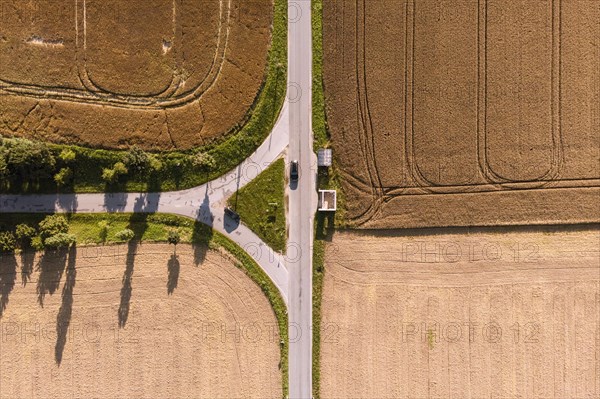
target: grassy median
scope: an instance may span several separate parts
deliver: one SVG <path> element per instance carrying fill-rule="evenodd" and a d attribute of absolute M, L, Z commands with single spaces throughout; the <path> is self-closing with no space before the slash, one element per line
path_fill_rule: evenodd
<path fill-rule="evenodd" d="M 246 225 L 274 250 L 280 252 L 284 252 L 286 247 L 286 226 L 284 186 L 285 182 L 285 165 L 283 159 L 278 159 L 247 185 L 230 197 L 227 205 L 236 210 L 241 217 L 241 221 Z"/>

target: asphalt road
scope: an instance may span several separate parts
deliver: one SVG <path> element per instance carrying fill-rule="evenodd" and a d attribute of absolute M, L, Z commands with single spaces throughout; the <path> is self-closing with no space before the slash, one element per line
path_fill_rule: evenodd
<path fill-rule="evenodd" d="M 312 397 L 312 255 L 313 221 L 317 200 L 315 188 L 316 171 L 312 167 L 317 163 L 312 147 L 312 51 L 311 6 L 310 0 L 289 1 L 288 23 L 288 79 L 289 123 L 289 160 L 295 160 L 299 162 L 300 177 L 297 183 L 291 182 L 288 192 L 289 198 L 289 237 L 288 248 L 289 296 L 288 307 L 290 344 L 289 363 L 289 397 L 295 399 L 307 399 Z"/>

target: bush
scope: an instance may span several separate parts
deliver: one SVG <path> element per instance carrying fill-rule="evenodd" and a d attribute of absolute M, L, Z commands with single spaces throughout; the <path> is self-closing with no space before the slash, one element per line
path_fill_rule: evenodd
<path fill-rule="evenodd" d="M 16 238 L 20 241 L 22 246 L 26 246 L 31 244 L 31 240 L 36 234 L 36 229 L 33 227 L 25 223 L 23 223 L 16 226 Z"/>
<path fill-rule="evenodd" d="M 73 162 L 76 158 L 76 154 L 73 150 L 69 148 L 66 148 L 61 151 L 59 157 L 63 162 L 68 164 L 69 163 Z"/>
<path fill-rule="evenodd" d="M 67 167 L 68 168 L 62 168 L 54 177 L 54 181 L 56 182 L 57 186 L 62 187 L 67 185 L 71 182 L 73 177 L 73 173 L 71 169 Z"/>
<path fill-rule="evenodd" d="M 121 241 L 126 241 L 126 242 L 130 241 L 134 238 L 135 234 L 132 229 L 125 229 L 116 233 L 116 238 Z"/>
<path fill-rule="evenodd" d="M 8 231 L 2 231 L 4 232 L 0 232 L 0 252 L 13 252 L 16 248 L 16 241 L 15 237 L 13 233 Z"/>
<path fill-rule="evenodd" d="M 40 236 L 44 245 L 47 238 L 61 234 L 67 234 L 69 226 L 67 219 L 63 215 L 54 214 L 45 217 L 39 224 Z"/>
<path fill-rule="evenodd" d="M 155 155 L 151 155 L 149 159 L 149 167 L 152 172 L 159 172 L 163 169 L 164 165 L 162 161 L 156 156 Z"/>
<path fill-rule="evenodd" d="M 55 169 L 56 163 L 54 156 L 47 145 L 42 142 L 33 142 L 29 140 L 17 138 L 3 141 L 3 145 L 5 149 L 6 162 L 10 177 L 30 180 L 43 179 L 52 176 Z"/>
<path fill-rule="evenodd" d="M 167 240 L 169 244 L 172 244 L 176 246 L 181 240 L 181 238 L 179 232 L 175 231 L 169 231 L 168 238 Z"/>
<path fill-rule="evenodd" d="M 40 236 L 36 236 L 31 239 L 31 247 L 37 251 L 42 251 L 44 248 L 44 244 L 41 237 Z"/>
<path fill-rule="evenodd" d="M 124 175 L 128 174 L 128 169 L 124 163 L 122 162 L 116 162 L 113 167 L 113 169 L 117 175 Z"/>
<path fill-rule="evenodd" d="M 211 155 L 207 153 L 203 152 L 199 152 L 193 156 L 192 160 L 192 164 L 197 168 L 204 171 L 209 171 L 216 167 L 216 162 L 215 158 Z"/>
<path fill-rule="evenodd" d="M 104 243 L 107 239 L 108 235 L 109 224 L 110 223 L 105 220 L 103 220 L 98 223 L 100 240 Z"/>
<path fill-rule="evenodd" d="M 124 164 L 132 173 L 136 173 L 142 175 L 149 169 L 150 165 L 150 157 L 145 151 L 138 147 L 134 145 L 124 156 Z"/>
<path fill-rule="evenodd" d="M 69 247 L 76 242 L 76 238 L 73 234 L 63 233 L 59 233 L 47 238 L 44 242 L 44 246 L 47 248 L 56 248 Z"/>
<path fill-rule="evenodd" d="M 110 183 L 114 183 L 118 180 L 120 176 L 128 174 L 128 170 L 124 163 L 118 162 L 114 164 L 112 169 L 107 168 L 103 169 L 102 178 L 105 182 Z"/>

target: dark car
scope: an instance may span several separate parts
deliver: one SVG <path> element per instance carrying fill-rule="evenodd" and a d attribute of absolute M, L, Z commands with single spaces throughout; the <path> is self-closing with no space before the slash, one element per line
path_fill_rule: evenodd
<path fill-rule="evenodd" d="M 237 222 L 241 221 L 240 220 L 240 215 L 232 209 L 228 207 L 226 207 L 225 210 L 225 215 Z"/>
<path fill-rule="evenodd" d="M 293 160 L 290 165 L 290 179 L 293 181 L 297 181 L 299 177 L 299 167 L 298 162 L 297 160 Z"/>

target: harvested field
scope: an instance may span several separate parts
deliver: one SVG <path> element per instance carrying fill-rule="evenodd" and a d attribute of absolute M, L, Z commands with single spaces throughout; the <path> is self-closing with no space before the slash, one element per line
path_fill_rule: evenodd
<path fill-rule="evenodd" d="M 209 0 L 186 2 L 179 0 L 76 0 L 36 1 L 3 0 L 0 4 L 0 133 L 53 141 L 118 149 L 134 143 L 149 149 L 187 149 L 223 135 L 243 121 L 263 82 L 271 36 L 274 4 L 272 0 Z"/>
<path fill-rule="evenodd" d="M 438 0 L 356 1 L 335 0 L 324 2 L 324 78 L 329 130 L 344 182 L 350 222 L 368 228 L 455 226 L 599 221 L 600 207 L 600 76 L 600 0 Z"/>
<path fill-rule="evenodd" d="M 279 339 L 275 315 L 261 289 L 244 274 L 227 255 L 181 244 L 173 256 L 173 247 L 165 244 L 131 245 L 79 248 L 63 255 L 2 257 L 2 280 L 0 398 L 66 398 L 71 397 L 138 398 L 273 398 L 282 396 Z"/>
<path fill-rule="evenodd" d="M 337 233 L 327 249 L 321 327 L 321 398 L 598 398 L 600 394 L 600 226 L 575 228 L 486 229 L 402 234 L 397 231 L 373 234 Z"/>

